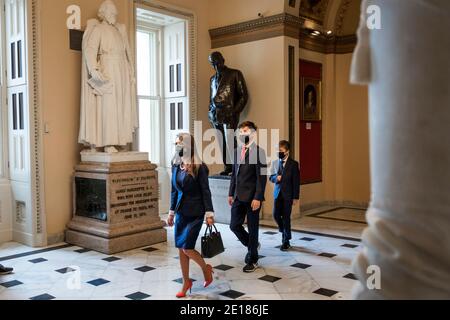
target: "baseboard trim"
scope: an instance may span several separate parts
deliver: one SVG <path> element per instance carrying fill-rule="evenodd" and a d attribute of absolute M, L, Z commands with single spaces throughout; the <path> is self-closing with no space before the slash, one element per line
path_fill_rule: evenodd
<path fill-rule="evenodd" d="M 16 242 L 23 244 L 30 247 L 34 247 L 35 246 L 35 242 L 32 234 L 24 232 L 16 231 L 14 229 L 13 234 L 13 241 Z"/>
<path fill-rule="evenodd" d="M 63 232 L 59 233 L 50 235 L 47 236 L 47 245 L 49 245 L 49 246 L 65 242 L 65 233 Z"/>
<path fill-rule="evenodd" d="M 327 201 L 317 202 L 304 204 L 300 205 L 301 213 L 323 207 L 342 208 L 356 209 L 363 210 L 367 210 L 369 206 L 369 203 L 365 202 L 358 202 L 350 200 L 331 200 Z"/>
<path fill-rule="evenodd" d="M 54 251 L 63 249 L 73 247 L 73 246 L 69 244 L 66 244 L 62 245 L 49 248 L 42 249 L 25 252 L 8 256 L 2 257 L 0 257 L 0 262 L 5 261 L 12 260 L 20 258 L 39 254 Z"/>
<path fill-rule="evenodd" d="M 13 231 L 11 230 L 4 230 L 0 231 L 0 244 L 3 243 L 9 242 L 13 240 Z"/>

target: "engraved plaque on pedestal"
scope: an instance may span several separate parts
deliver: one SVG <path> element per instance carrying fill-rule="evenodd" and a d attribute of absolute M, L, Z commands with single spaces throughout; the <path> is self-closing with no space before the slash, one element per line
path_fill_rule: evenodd
<path fill-rule="evenodd" d="M 143 154 L 137 153 L 135 158 L 140 160 L 132 161 L 133 153 L 123 154 L 127 161 L 120 161 L 120 154 L 116 155 L 117 163 L 105 158 L 105 162 L 83 162 L 77 166 L 74 178 L 74 213 L 66 234 L 66 242 L 109 254 L 125 251 L 166 241 L 165 223 L 160 220 L 158 206 L 158 181 L 156 166 L 147 161 L 142 161 Z M 93 154 L 91 159 L 102 160 L 102 156 Z M 90 157 L 84 156 L 84 161 Z"/>

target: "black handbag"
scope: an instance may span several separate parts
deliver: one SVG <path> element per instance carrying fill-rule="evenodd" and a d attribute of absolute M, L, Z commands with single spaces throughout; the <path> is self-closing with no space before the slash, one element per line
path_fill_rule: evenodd
<path fill-rule="evenodd" d="M 224 252 L 225 250 L 220 232 L 219 233 L 215 225 L 206 227 L 205 233 L 201 240 L 201 249 L 203 258 L 212 258 Z M 215 232 L 212 231 L 214 226 Z"/>

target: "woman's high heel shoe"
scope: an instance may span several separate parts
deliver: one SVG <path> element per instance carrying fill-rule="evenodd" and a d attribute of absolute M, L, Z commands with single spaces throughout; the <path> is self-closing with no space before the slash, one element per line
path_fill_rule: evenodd
<path fill-rule="evenodd" d="M 187 282 L 187 286 L 182 289 L 184 290 L 176 294 L 176 297 L 179 298 L 185 298 L 187 295 L 188 290 L 191 294 L 192 292 L 193 283 L 192 280 L 189 280 L 189 282 Z"/>
<path fill-rule="evenodd" d="M 210 276 L 209 281 L 208 279 L 207 281 L 205 276 L 204 288 L 206 288 L 212 283 L 214 279 L 213 275 L 214 273 L 213 269 L 211 265 L 207 265 L 206 267 L 207 271 Z"/>

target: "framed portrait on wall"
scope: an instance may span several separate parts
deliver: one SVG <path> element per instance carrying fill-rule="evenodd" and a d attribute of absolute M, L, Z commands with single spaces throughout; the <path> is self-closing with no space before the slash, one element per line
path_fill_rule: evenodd
<path fill-rule="evenodd" d="M 320 80 L 308 78 L 302 78 L 302 91 L 301 95 L 302 105 L 302 121 L 322 121 L 322 89 L 321 91 L 322 84 Z"/>

